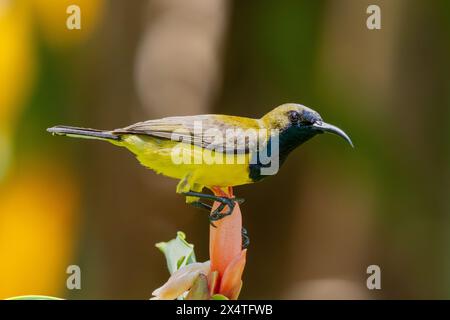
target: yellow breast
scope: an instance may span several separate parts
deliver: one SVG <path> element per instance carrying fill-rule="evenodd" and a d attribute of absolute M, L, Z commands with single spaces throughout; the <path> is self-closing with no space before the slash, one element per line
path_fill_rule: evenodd
<path fill-rule="evenodd" d="M 218 186 L 220 187 L 235 186 L 253 182 L 249 177 L 249 154 L 226 154 L 205 149 L 197 146 L 165 139 L 160 139 L 153 137 L 138 135 L 123 135 L 121 144 L 134 153 L 142 164 L 160 174 L 180 180 L 189 177 L 189 182 L 208 187 Z"/>

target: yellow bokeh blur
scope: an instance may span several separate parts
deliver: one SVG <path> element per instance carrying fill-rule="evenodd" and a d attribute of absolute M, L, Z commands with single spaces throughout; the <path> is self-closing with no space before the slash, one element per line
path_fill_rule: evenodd
<path fill-rule="evenodd" d="M 18 115 L 24 104 L 25 99 L 28 97 L 34 75 L 35 61 L 33 42 L 31 13 L 29 4 L 23 1 L 8 1 L 0 6 L 0 86 L 2 89 L 0 91 L 0 135 L 8 134 L 15 123 Z"/>
<path fill-rule="evenodd" d="M 33 4 L 34 9 L 36 13 L 39 26 L 41 28 L 45 38 L 50 44 L 58 47 L 78 44 L 89 36 L 94 30 L 99 22 L 104 4 L 104 0 L 60 0 L 56 1 L 52 0 L 30 0 Z M 81 30 L 69 30 L 66 26 L 66 22 L 71 13 L 67 13 L 67 8 L 72 5 L 79 6 L 80 12 Z"/>
<path fill-rule="evenodd" d="M 38 48 L 41 42 L 52 48 L 72 47 L 82 44 L 93 32 L 100 19 L 104 0 L 0 0 L 0 206 L 0 299 L 20 295 L 38 294 L 59 296 L 64 288 L 65 284 L 67 266 L 73 262 L 79 214 L 79 190 L 76 176 L 71 166 L 60 159 L 48 158 L 44 151 L 35 150 L 22 156 L 14 154 L 14 140 L 17 124 L 21 114 L 27 110 L 34 87 L 40 80 L 39 68 L 41 63 Z M 79 5 L 81 12 L 81 30 L 69 30 L 66 26 L 66 20 L 71 15 L 66 12 L 69 5 Z"/>
<path fill-rule="evenodd" d="M 103 0 L 23 0 L 13 1 L 5 0 L 0 3 L 0 88 L 0 134 L 5 134 L 13 126 L 21 108 L 29 94 L 35 72 L 36 59 L 35 54 L 35 42 L 33 38 L 36 32 L 32 29 L 36 25 L 43 33 L 46 40 L 52 45 L 58 46 L 75 45 L 86 39 L 93 31 L 99 22 L 104 2 Z M 69 30 L 66 26 L 66 21 L 69 16 L 65 9 L 72 4 L 79 5 L 81 13 L 81 30 Z M 35 24 L 34 17 L 37 20 Z"/>
<path fill-rule="evenodd" d="M 64 287 L 66 278 L 65 269 L 71 264 L 74 253 L 74 237 L 76 233 L 78 222 L 77 213 L 79 198 L 78 186 L 75 179 L 67 169 L 60 165 L 52 164 L 52 159 L 40 160 L 25 166 L 18 172 L 13 173 L 0 188 L 0 298 L 30 294 L 59 295 Z"/>

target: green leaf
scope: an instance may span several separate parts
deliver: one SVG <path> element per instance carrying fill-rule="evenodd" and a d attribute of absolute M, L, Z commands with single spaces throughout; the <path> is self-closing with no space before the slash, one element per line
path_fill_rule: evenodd
<path fill-rule="evenodd" d="M 214 300 L 230 300 L 225 296 L 220 294 L 216 294 L 212 296 L 211 299 Z"/>
<path fill-rule="evenodd" d="M 23 296 L 17 296 L 5 299 L 6 300 L 64 300 L 61 298 L 49 296 L 39 295 L 25 295 Z"/>
<path fill-rule="evenodd" d="M 156 247 L 165 255 L 167 264 L 170 274 L 173 274 L 175 271 L 188 264 L 196 262 L 194 250 L 194 245 L 188 243 L 185 239 L 186 237 L 184 233 L 178 230 L 176 238 L 166 242 L 157 243 Z"/>

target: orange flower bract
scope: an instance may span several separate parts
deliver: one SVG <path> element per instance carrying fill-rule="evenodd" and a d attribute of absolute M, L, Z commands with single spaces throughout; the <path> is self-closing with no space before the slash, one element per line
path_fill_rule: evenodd
<path fill-rule="evenodd" d="M 218 271 L 219 275 L 219 293 L 231 299 L 237 299 L 242 285 L 241 280 L 246 261 L 246 250 L 242 250 L 242 217 L 239 205 L 237 202 L 232 213 L 233 214 L 213 223 L 216 227 L 210 226 L 210 249 L 211 271 Z M 218 196 L 224 196 L 234 198 L 231 186 L 226 192 L 222 189 L 214 189 L 214 193 Z M 212 210 L 214 210 L 221 204 L 215 201 Z"/>

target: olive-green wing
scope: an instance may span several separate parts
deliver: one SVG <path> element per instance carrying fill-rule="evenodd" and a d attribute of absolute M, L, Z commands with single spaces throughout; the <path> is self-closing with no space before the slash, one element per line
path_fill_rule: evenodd
<path fill-rule="evenodd" d="M 188 116 L 170 117 L 142 122 L 137 123 L 121 129 L 116 129 L 111 133 L 118 134 L 131 134 L 144 135 L 192 144 L 195 145 L 220 152 L 233 153 L 247 153 L 257 149 L 257 140 L 253 138 L 254 133 L 258 134 L 258 129 L 262 128 L 262 124 L 260 120 L 242 117 L 219 115 L 198 115 L 196 116 Z"/>

